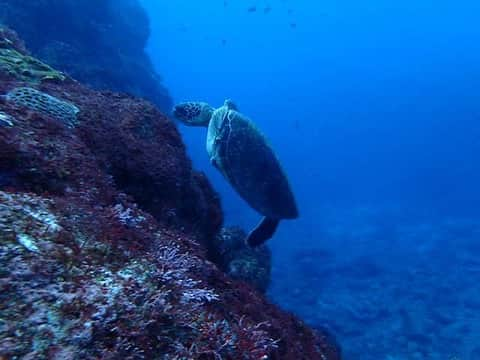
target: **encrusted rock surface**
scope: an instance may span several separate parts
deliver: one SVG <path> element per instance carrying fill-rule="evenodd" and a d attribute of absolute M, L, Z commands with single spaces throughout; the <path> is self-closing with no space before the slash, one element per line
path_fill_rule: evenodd
<path fill-rule="evenodd" d="M 0 359 L 310 359 L 336 360 L 341 356 L 326 334 L 314 332 L 294 317 L 269 304 L 260 293 L 247 285 L 230 278 L 206 258 L 222 223 L 222 214 L 218 198 L 203 175 L 193 171 L 178 132 L 173 123 L 149 103 L 124 95 L 90 90 L 66 75 L 33 79 L 18 73 L 0 70 L 0 96 L 19 88 L 34 88 L 37 92 L 26 91 L 33 97 L 47 95 L 75 106 L 79 110 L 74 123 L 62 121 L 60 112 L 40 111 L 4 96 L 0 100 L 0 284 Z M 12 32 L 4 30 L 0 32 L 0 47 L 25 54 L 25 50 Z"/>
<path fill-rule="evenodd" d="M 223 271 L 233 278 L 247 282 L 255 288 L 263 293 L 266 291 L 270 283 L 271 261 L 271 253 L 269 248 L 265 245 L 254 248 L 249 247 L 245 242 L 246 234 L 241 228 L 235 227 L 222 228 L 215 239 L 215 248 L 217 251 L 217 260 L 215 261 Z"/>
<path fill-rule="evenodd" d="M 76 79 L 97 89 L 107 89 L 124 92 L 149 99 L 166 112 L 171 108 L 171 99 L 167 91 L 161 84 L 161 78 L 154 70 L 149 58 L 144 51 L 150 33 L 148 17 L 137 0 L 101 0 L 97 1 L 85 0 L 0 0 L 0 22 L 16 30 L 23 39 L 34 56 L 54 67 L 69 74 Z"/>

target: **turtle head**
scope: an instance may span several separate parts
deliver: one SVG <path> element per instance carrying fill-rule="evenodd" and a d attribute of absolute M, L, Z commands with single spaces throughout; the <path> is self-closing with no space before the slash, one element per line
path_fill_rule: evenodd
<path fill-rule="evenodd" d="M 202 102 L 184 102 L 178 104 L 174 106 L 173 113 L 174 117 L 183 123 L 190 126 L 207 126 L 210 120 L 214 110 L 208 103 Z"/>

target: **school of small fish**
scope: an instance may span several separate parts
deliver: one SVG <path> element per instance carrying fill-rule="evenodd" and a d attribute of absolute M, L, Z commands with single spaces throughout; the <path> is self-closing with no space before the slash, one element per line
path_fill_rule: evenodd
<path fill-rule="evenodd" d="M 266 2 L 262 5 L 252 4 L 246 8 L 246 13 L 259 13 L 268 14 L 273 11 L 273 7 Z M 297 23 L 294 19 L 295 12 L 293 8 L 287 7 L 287 13 L 289 20 L 288 26 L 292 29 L 297 29 Z M 233 0 L 223 0 L 223 7 L 227 9 Z M 188 26 L 182 25 L 177 29 L 182 32 L 186 32 Z M 227 45 L 227 39 L 223 38 L 219 40 L 222 47 Z M 286 2 L 286 0 L 281 0 L 282 4 Z"/>
<path fill-rule="evenodd" d="M 256 5 L 252 5 L 247 8 L 247 12 L 249 13 L 264 12 L 262 13 L 267 14 L 269 13 L 273 10 L 271 6 L 267 4 L 261 7 Z M 293 9 L 289 8 L 288 7 L 287 14 L 291 17 L 294 13 Z M 296 22 L 290 22 L 290 24 L 289 24 L 291 28 L 296 28 L 297 25 Z M 224 7 L 228 7 L 228 1 L 224 1 Z"/>

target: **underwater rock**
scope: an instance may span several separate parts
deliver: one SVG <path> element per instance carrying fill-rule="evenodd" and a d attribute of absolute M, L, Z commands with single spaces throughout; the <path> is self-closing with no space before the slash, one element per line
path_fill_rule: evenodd
<path fill-rule="evenodd" d="M 61 81 L 65 79 L 65 76 L 61 73 L 54 70 L 49 66 L 30 56 L 22 54 L 13 49 L 5 48 L 0 48 L 0 68 L 5 72 L 14 76 L 19 80 L 29 82 L 33 84 L 47 80 L 57 80 Z"/>
<path fill-rule="evenodd" d="M 0 49 L 12 49 L 19 52 L 24 54 L 28 54 L 28 52 L 23 41 L 19 39 L 15 32 L 3 26 L 0 21 Z"/>
<path fill-rule="evenodd" d="M 149 35 L 149 23 L 147 15 L 137 0 L 113 0 L 91 1 L 66 0 L 62 1 L 52 0 L 31 0 L 27 1 L 7 0 L 0 0 L 0 22 L 13 29 L 23 38 L 34 56 L 78 80 L 98 89 L 106 89 L 128 93 L 148 99 L 165 111 L 171 110 L 171 100 L 167 90 L 161 84 L 161 78 L 155 71 L 148 56 L 144 51 Z"/>
<path fill-rule="evenodd" d="M 0 126 L 0 293 L 0 358 L 63 359 L 316 359 L 338 360 L 340 355 L 325 333 L 311 330 L 296 318 L 269 304 L 261 294 L 241 282 L 233 281 L 208 260 L 205 243 L 212 243 L 222 223 L 222 214 L 218 197 L 203 174 L 193 171 L 180 136 L 173 123 L 148 102 L 128 96 L 92 90 L 69 78 L 64 81 L 41 81 L 35 86 L 0 68 L 0 113 L 15 120 L 13 126 Z M 6 99 L 6 94 L 26 86 L 49 96 L 74 104 L 79 110 L 75 128 L 36 107 L 27 107 Z M 10 33 L 8 41 L 14 43 L 19 41 Z"/>
<path fill-rule="evenodd" d="M 256 248 L 252 248 L 246 245 L 245 240 L 247 234 L 240 228 L 235 227 L 230 227 L 226 228 L 222 228 L 217 237 L 216 242 L 216 246 L 218 250 L 218 262 L 220 267 L 232 278 L 244 281 L 263 293 L 266 291 L 270 282 L 271 266 L 271 253 L 268 247 L 263 245 Z"/>

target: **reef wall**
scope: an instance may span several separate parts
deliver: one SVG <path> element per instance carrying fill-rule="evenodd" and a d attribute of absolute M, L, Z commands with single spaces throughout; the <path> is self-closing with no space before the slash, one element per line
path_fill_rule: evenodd
<path fill-rule="evenodd" d="M 23 44 L 12 31 L 0 29 L 0 264 L 0 358 L 51 359 L 307 359 L 340 360 L 339 350 L 325 333 L 313 331 L 293 316 L 268 303 L 253 287 L 229 277 L 207 259 L 209 244 L 213 243 L 222 223 L 222 214 L 218 197 L 203 174 L 193 171 L 176 126 L 150 103 L 136 98 L 107 91 L 94 91 L 28 54 Z"/>
<path fill-rule="evenodd" d="M 62 71 L 67 73 L 76 79 L 96 89 L 123 92 L 148 99 L 164 111 L 171 110 L 171 99 L 166 89 L 161 84 L 161 78 L 154 70 L 149 58 L 144 51 L 149 35 L 149 19 L 137 0 L 103 0 L 99 1 L 83 0 L 30 0 L 26 1 L 10 0 L 0 0 L 0 22 L 16 30 L 34 56 Z"/>

